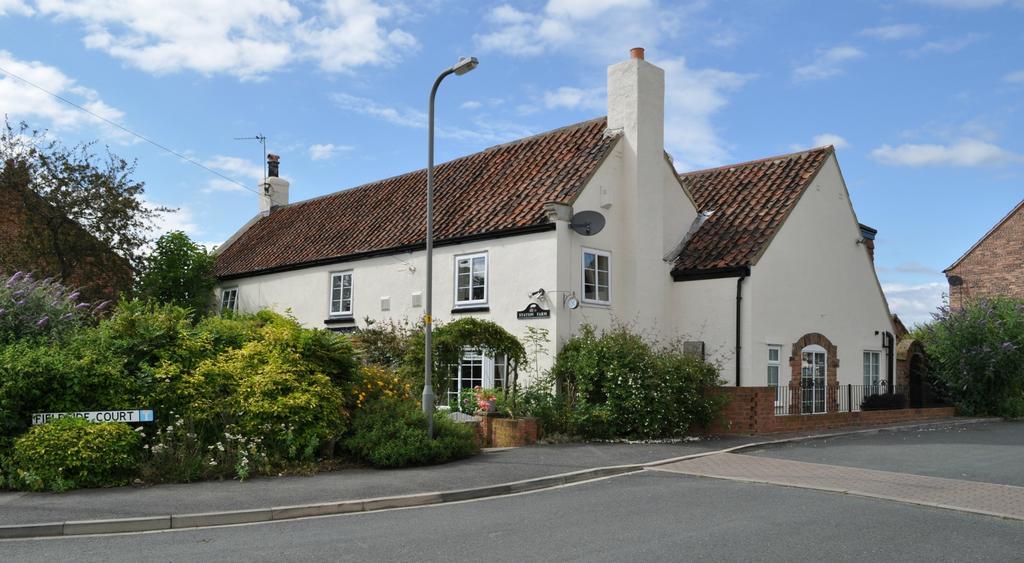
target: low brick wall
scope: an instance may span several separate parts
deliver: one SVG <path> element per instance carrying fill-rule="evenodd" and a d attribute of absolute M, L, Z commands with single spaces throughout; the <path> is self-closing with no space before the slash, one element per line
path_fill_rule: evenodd
<path fill-rule="evenodd" d="M 538 421 L 534 418 L 501 418 L 491 415 L 478 416 L 479 422 L 477 428 L 478 444 L 482 447 L 518 447 L 533 444 L 538 440 Z"/>
<path fill-rule="evenodd" d="M 722 387 L 717 391 L 728 397 L 729 401 L 723 409 L 720 419 L 710 426 L 709 432 L 713 434 L 761 434 L 779 432 L 792 432 L 856 426 L 868 426 L 948 418 L 954 416 L 954 407 L 946 407 L 850 412 L 833 412 L 818 414 L 776 416 L 774 403 L 776 395 L 775 387 Z"/>

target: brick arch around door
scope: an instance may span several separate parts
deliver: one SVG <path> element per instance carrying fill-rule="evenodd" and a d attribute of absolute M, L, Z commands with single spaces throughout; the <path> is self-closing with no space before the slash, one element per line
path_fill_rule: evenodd
<path fill-rule="evenodd" d="M 809 333 L 804 335 L 792 345 L 792 351 L 789 361 L 791 369 L 790 389 L 799 389 L 801 385 L 802 352 L 807 346 L 818 345 L 826 351 L 826 390 L 833 390 L 827 393 L 827 410 L 831 412 L 838 411 L 838 400 L 836 395 L 838 387 L 838 369 L 839 365 L 838 348 L 825 336 L 819 333 Z M 799 408 L 800 402 L 793 401 L 794 406 Z"/>

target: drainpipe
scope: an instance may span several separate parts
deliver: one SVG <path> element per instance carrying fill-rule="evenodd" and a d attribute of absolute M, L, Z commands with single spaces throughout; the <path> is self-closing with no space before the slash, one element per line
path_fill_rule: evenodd
<path fill-rule="evenodd" d="M 741 314 L 742 292 L 742 285 L 747 274 L 742 274 L 737 280 L 736 305 L 736 324 L 735 361 L 736 361 L 735 372 L 736 387 L 741 387 L 741 353 L 742 349 L 741 338 Z"/>
<path fill-rule="evenodd" d="M 894 385 L 894 354 L 895 336 L 890 332 L 887 331 L 883 333 L 883 345 L 886 349 L 887 361 L 887 379 L 890 392 L 891 393 L 895 392 Z"/>

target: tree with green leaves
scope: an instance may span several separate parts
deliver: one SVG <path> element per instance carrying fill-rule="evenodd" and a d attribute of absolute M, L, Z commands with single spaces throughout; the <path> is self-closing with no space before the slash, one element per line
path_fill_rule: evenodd
<path fill-rule="evenodd" d="M 162 303 L 171 303 L 191 309 L 197 318 L 203 315 L 209 308 L 216 280 L 212 274 L 215 260 L 213 254 L 194 242 L 182 231 L 172 231 L 160 237 L 156 242 L 153 252 L 146 258 L 142 274 L 139 279 L 138 290 L 142 297 L 152 299 Z"/>
<path fill-rule="evenodd" d="M 57 277 L 67 285 L 81 285 L 89 296 L 107 296 L 129 288 L 133 272 L 144 262 L 141 251 L 151 240 L 149 235 L 159 215 L 172 210 L 147 204 L 144 199 L 144 183 L 134 179 L 135 164 L 112 153 L 108 148 L 102 157 L 94 152 L 94 143 L 82 143 L 69 147 L 24 123 L 14 126 L 5 121 L 0 133 L 0 196 L 6 208 L 7 229 L 0 229 L 0 270 L 34 272 L 40 277 Z"/>

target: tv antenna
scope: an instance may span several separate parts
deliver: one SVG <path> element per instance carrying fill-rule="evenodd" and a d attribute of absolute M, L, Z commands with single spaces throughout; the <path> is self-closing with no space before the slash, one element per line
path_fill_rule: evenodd
<path fill-rule="evenodd" d="M 263 158 L 262 162 L 263 172 L 263 186 L 266 186 L 267 182 L 267 160 L 266 137 L 260 133 L 258 133 L 254 136 L 248 137 L 238 137 L 233 140 L 256 140 L 261 143 L 263 151 Z"/>

